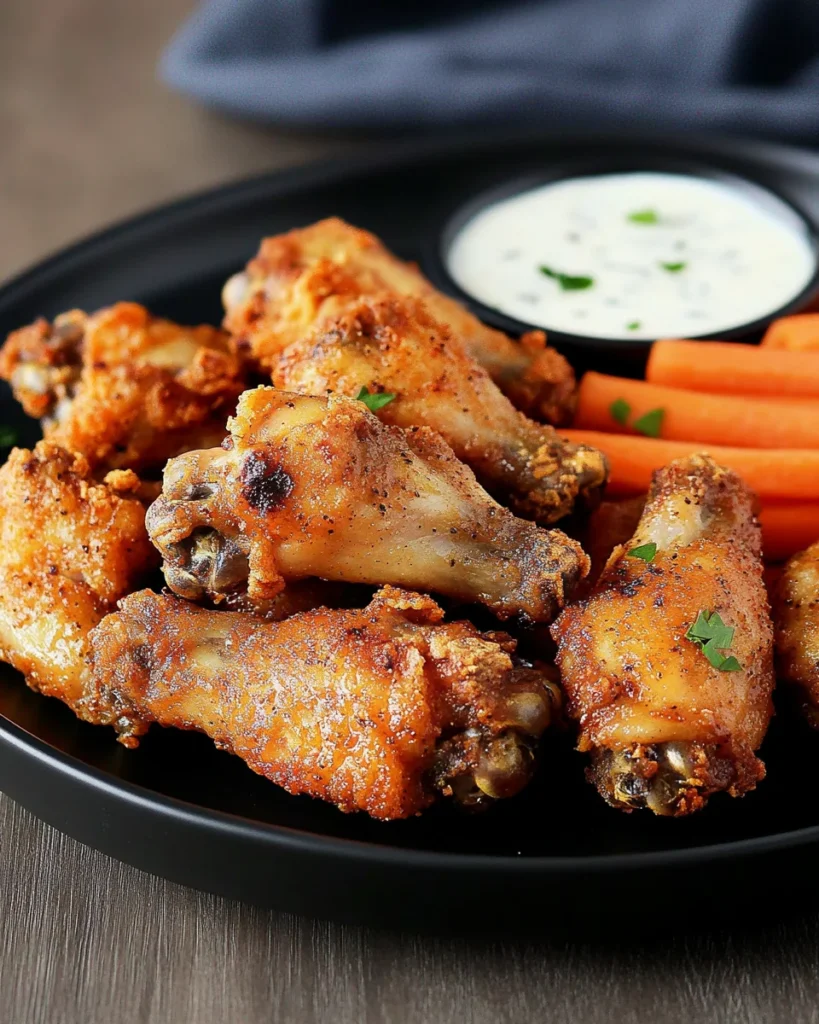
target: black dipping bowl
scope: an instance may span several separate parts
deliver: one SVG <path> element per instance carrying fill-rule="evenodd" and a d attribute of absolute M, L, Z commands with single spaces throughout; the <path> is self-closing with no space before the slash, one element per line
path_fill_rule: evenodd
<path fill-rule="evenodd" d="M 533 330 L 546 330 L 550 343 L 560 350 L 580 369 L 616 365 L 621 372 L 639 373 L 644 368 L 653 339 L 614 338 L 610 339 L 563 332 L 519 319 L 485 304 L 459 286 L 448 271 L 448 252 L 461 229 L 481 211 L 499 202 L 543 185 L 567 179 L 628 172 L 653 171 L 713 179 L 751 196 L 758 195 L 762 205 L 772 198 L 785 206 L 803 226 L 814 255 L 814 272 L 809 282 L 787 304 L 773 310 L 764 317 L 719 333 L 720 340 L 758 342 L 771 320 L 802 311 L 819 299 L 819 196 L 815 191 L 810 195 L 787 176 L 746 164 L 742 171 L 718 159 L 706 162 L 646 146 L 625 146 L 592 157 L 580 152 L 575 159 L 557 161 L 541 172 L 513 178 L 470 197 L 451 214 L 435 243 L 429 245 L 424 265 L 429 276 L 441 289 L 454 295 L 484 321 L 514 336 Z M 714 335 L 686 334 L 689 339 L 700 340 Z"/>
<path fill-rule="evenodd" d="M 93 847 L 165 878 L 238 899 L 314 915 L 378 924 L 514 930 L 591 929 L 598 925 L 619 942 L 631 934 L 649 936 L 690 923 L 735 923 L 739 916 L 803 906 L 814 898 L 819 829 L 815 779 L 819 737 L 782 708 L 761 751 L 769 777 L 742 801 L 720 796 L 691 819 L 668 820 L 610 810 L 583 779 L 584 757 L 572 750 L 570 736 L 552 736 L 543 744 L 541 770 L 527 791 L 481 816 L 463 814 L 445 803 L 412 820 L 382 824 L 304 797 L 291 797 L 200 735 L 154 728 L 136 752 L 120 747 L 111 730 L 81 724 L 65 706 L 27 690 L 19 673 L 0 663 L 0 789 L 59 829 Z M 457 208 L 488 189 L 557 167 L 647 165 L 672 158 L 755 180 L 785 196 L 814 220 L 819 216 L 819 156 L 781 147 L 734 140 L 685 141 L 612 136 L 494 137 L 485 133 L 479 139 L 408 143 L 367 158 L 273 174 L 190 198 L 111 228 L 47 260 L 0 289 L 0 333 L 73 307 L 94 309 L 124 298 L 143 302 L 157 313 L 187 323 L 220 320 L 220 285 L 255 253 L 260 238 L 336 214 L 373 231 L 403 257 L 422 261 Z M 20 429 L 21 443 L 32 445 L 38 432 L 1 385 L 2 422 Z"/>

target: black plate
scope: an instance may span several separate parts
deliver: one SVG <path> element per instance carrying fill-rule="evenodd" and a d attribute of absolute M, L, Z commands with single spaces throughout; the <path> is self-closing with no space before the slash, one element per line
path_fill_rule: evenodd
<path fill-rule="evenodd" d="M 155 729 L 136 753 L 123 750 L 108 731 L 79 723 L 63 705 L 28 692 L 17 673 L 2 667 L 0 681 L 0 788 L 64 832 L 150 872 L 221 894 L 311 914 L 365 921 L 523 927 L 619 920 L 625 933 L 639 919 L 677 927 L 686 916 L 730 916 L 767 894 L 782 902 L 793 887 L 805 898 L 804 883 L 819 847 L 813 768 L 819 740 L 784 712 L 775 722 L 763 751 L 770 777 L 745 800 L 715 799 L 705 812 L 688 820 L 668 821 L 610 811 L 583 781 L 583 760 L 564 739 L 548 743 L 539 777 L 526 794 L 476 818 L 442 806 L 412 821 L 383 825 L 359 815 L 346 816 L 315 800 L 290 797 L 199 736 Z M 114 228 L 56 256 L 0 290 L 0 333 L 71 307 L 95 308 L 124 297 L 146 303 L 156 312 L 185 322 L 219 321 L 219 286 L 255 251 L 260 237 L 335 214 L 375 231 L 403 256 L 422 259 L 455 209 L 482 190 L 567 159 L 606 160 L 614 151 L 635 160 L 669 152 L 767 183 L 783 193 L 819 197 L 819 158 L 805 152 L 733 140 L 689 142 L 560 137 L 404 145 L 366 161 L 321 166 L 268 176 L 186 200 Z M 5 390 L 2 421 L 20 425 L 24 442 L 34 442 L 37 429 L 23 418 Z"/>

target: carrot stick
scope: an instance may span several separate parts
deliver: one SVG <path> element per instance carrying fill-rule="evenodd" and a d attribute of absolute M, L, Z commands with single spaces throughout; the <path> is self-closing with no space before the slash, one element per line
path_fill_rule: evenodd
<path fill-rule="evenodd" d="M 764 556 L 768 561 L 781 561 L 802 550 L 819 539 L 819 502 L 787 502 L 785 503 L 763 503 L 760 515 L 760 519 L 762 527 Z"/>
<path fill-rule="evenodd" d="M 785 399 L 757 398 L 706 394 L 588 372 L 581 380 L 574 426 L 584 429 L 635 433 L 634 424 L 649 411 L 662 410 L 659 434 L 662 438 L 728 446 L 766 448 L 819 448 L 819 400 L 802 399 L 796 403 Z M 626 419 L 626 424 L 617 421 L 612 409 Z"/>
<path fill-rule="evenodd" d="M 571 429 L 559 431 L 570 441 L 590 445 L 601 450 L 608 456 L 611 469 L 609 488 L 613 494 L 635 494 L 648 490 L 653 471 L 676 459 L 700 452 L 708 452 L 720 464 L 735 469 L 762 499 L 805 501 L 819 501 L 819 451 L 807 449 L 765 449 L 726 447 L 583 430 Z"/>
<path fill-rule="evenodd" d="M 725 394 L 785 396 L 809 395 L 819 397 L 819 352 L 784 351 L 737 343 L 664 340 L 653 344 L 645 375 L 650 382 L 698 391 Z"/>
<path fill-rule="evenodd" d="M 780 350 L 797 351 L 819 351 L 819 313 L 804 313 L 783 318 L 773 321 L 766 331 L 761 343 L 762 347 Z"/>

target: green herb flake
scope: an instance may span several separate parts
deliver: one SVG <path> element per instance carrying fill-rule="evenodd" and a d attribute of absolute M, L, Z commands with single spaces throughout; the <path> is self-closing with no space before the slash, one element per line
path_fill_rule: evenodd
<path fill-rule="evenodd" d="M 626 425 L 631 409 L 630 405 L 623 398 L 619 398 L 611 403 L 609 410 L 612 417 L 616 422 L 622 425 Z"/>
<path fill-rule="evenodd" d="M 639 330 L 642 326 L 642 322 L 638 320 L 635 320 L 630 322 L 626 325 L 626 329 L 630 331 L 635 331 Z"/>
<path fill-rule="evenodd" d="M 657 551 L 657 547 L 656 543 L 652 542 L 635 547 L 627 552 L 627 557 L 636 559 L 640 559 L 647 563 L 653 562 Z"/>
<path fill-rule="evenodd" d="M 593 278 L 589 276 L 579 275 L 575 276 L 566 274 L 555 270 L 542 264 L 539 268 L 540 273 L 556 281 L 562 290 L 569 291 L 585 290 L 593 286 L 594 282 Z"/>
<path fill-rule="evenodd" d="M 688 640 L 695 641 L 707 641 L 712 638 L 712 634 L 709 621 L 710 613 L 700 609 L 696 620 L 688 629 L 685 635 Z"/>
<path fill-rule="evenodd" d="M 696 620 L 688 629 L 685 635 L 686 639 L 698 645 L 712 666 L 724 672 L 741 670 L 741 665 L 733 655 L 727 656 L 721 652 L 732 645 L 735 631 L 734 627 L 727 627 L 718 613 L 700 610 Z"/>
<path fill-rule="evenodd" d="M 633 423 L 634 429 L 648 437 L 657 438 L 660 436 L 665 410 L 662 407 L 647 412 Z"/>
<path fill-rule="evenodd" d="M 735 628 L 726 626 L 721 617 L 717 612 L 710 614 L 701 609 L 695 622 L 688 630 L 686 637 L 691 640 L 706 642 L 715 641 L 717 648 L 727 648 L 732 645 Z"/>
<path fill-rule="evenodd" d="M 662 262 L 658 265 L 666 271 L 670 273 L 677 273 L 683 270 L 687 267 L 687 261 L 680 261 L 678 262 Z"/>
<path fill-rule="evenodd" d="M 17 442 L 17 431 L 10 427 L 4 426 L 0 426 L 0 449 L 10 448 Z"/>
<path fill-rule="evenodd" d="M 660 219 L 659 215 L 656 210 L 650 208 L 631 212 L 627 217 L 628 221 L 635 224 L 642 225 L 655 225 L 659 223 Z"/>
<path fill-rule="evenodd" d="M 700 642 L 700 646 L 703 653 L 711 665 L 719 670 L 726 659 L 726 658 L 716 645 L 715 641 L 711 640 L 706 643 Z"/>
<path fill-rule="evenodd" d="M 356 397 L 356 399 L 364 403 L 371 412 L 375 413 L 387 405 L 395 399 L 397 395 L 393 393 L 370 393 L 367 387 L 362 387 Z"/>

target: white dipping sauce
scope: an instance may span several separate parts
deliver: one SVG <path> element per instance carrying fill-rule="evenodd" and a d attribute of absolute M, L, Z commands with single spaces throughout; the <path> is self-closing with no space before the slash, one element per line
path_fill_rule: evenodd
<path fill-rule="evenodd" d="M 749 184 L 746 189 L 715 180 L 680 174 L 641 172 L 582 177 L 554 182 L 503 200 L 480 211 L 459 231 L 447 255 L 448 271 L 460 287 L 483 304 L 528 323 L 566 333 L 613 339 L 711 335 L 760 319 L 782 308 L 808 285 L 817 264 L 807 227 L 797 213 L 771 193 Z"/>

